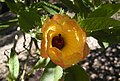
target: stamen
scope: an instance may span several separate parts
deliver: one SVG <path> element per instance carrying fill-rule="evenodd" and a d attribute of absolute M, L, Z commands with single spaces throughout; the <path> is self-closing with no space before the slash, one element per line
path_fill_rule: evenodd
<path fill-rule="evenodd" d="M 59 38 L 61 38 L 61 34 L 58 34 Z"/>

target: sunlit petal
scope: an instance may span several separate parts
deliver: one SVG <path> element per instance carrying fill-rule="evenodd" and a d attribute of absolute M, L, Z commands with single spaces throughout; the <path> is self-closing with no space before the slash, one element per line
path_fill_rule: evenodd
<path fill-rule="evenodd" d="M 64 68 L 70 67 L 71 66 L 77 63 L 82 60 L 88 55 L 89 51 L 89 49 L 86 43 L 86 34 L 84 30 L 79 26 L 75 20 L 69 18 L 68 16 L 64 15 L 56 14 L 58 15 L 54 15 L 52 19 L 50 19 L 48 18 L 45 22 L 42 28 L 43 36 L 41 47 L 41 56 L 46 58 L 49 57 L 50 57 L 51 60 L 56 64 Z"/>

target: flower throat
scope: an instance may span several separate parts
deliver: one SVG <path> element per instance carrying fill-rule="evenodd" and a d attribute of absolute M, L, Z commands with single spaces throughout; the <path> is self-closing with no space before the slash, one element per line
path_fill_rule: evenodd
<path fill-rule="evenodd" d="M 62 34 L 58 34 L 58 36 L 53 37 L 52 42 L 52 46 L 58 48 L 58 49 L 62 49 L 64 46 L 64 40 L 62 36 L 60 35 Z"/>

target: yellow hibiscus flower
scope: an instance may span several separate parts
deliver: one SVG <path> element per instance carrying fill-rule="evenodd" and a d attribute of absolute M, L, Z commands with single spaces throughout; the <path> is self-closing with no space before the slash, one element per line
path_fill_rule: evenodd
<path fill-rule="evenodd" d="M 43 36 L 41 46 L 41 56 L 45 58 L 50 57 L 51 60 L 56 64 L 64 68 L 70 67 L 72 65 L 77 63 L 85 58 L 89 52 L 89 49 L 86 43 L 86 35 L 85 30 L 84 32 L 82 28 L 80 28 L 80 27 L 74 19 L 70 19 L 68 16 L 59 14 L 55 14 L 57 15 L 54 15 L 51 19 L 49 18 L 46 20 L 42 28 Z"/>

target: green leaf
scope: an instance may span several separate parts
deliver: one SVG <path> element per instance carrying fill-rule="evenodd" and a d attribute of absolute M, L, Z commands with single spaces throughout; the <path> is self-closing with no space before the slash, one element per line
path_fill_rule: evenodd
<path fill-rule="evenodd" d="M 54 9 L 59 10 L 61 9 L 53 4 L 45 2 L 43 2 L 43 4 Z"/>
<path fill-rule="evenodd" d="M 79 10 L 77 6 L 73 5 L 73 2 L 69 0 L 60 0 L 64 5 L 74 12 L 77 13 L 79 12 Z"/>
<path fill-rule="evenodd" d="M 33 5 L 33 7 L 38 8 L 42 8 L 49 13 L 53 15 L 58 14 L 58 11 L 59 13 L 61 9 L 58 7 L 50 3 L 43 1 L 44 2 L 40 2 Z"/>
<path fill-rule="evenodd" d="M 120 3 L 116 4 L 106 4 L 102 5 L 99 7 L 89 15 L 89 18 L 96 17 L 110 17 L 117 12 L 120 8 Z"/>
<path fill-rule="evenodd" d="M 16 4 L 14 0 L 5 0 L 5 1 L 10 9 L 13 13 L 18 13 L 19 9 L 19 5 L 17 3 Z"/>
<path fill-rule="evenodd" d="M 35 70 L 46 66 L 50 60 L 49 58 L 46 59 L 41 57 L 40 58 L 36 64 L 35 63 L 35 67 L 34 65 L 31 70 L 28 74 L 30 77 L 31 73 L 32 75 Z"/>
<path fill-rule="evenodd" d="M 109 43 L 107 42 L 102 42 L 105 49 L 106 48 L 109 46 Z"/>
<path fill-rule="evenodd" d="M 59 66 L 57 66 L 53 63 L 50 61 L 46 67 L 42 76 L 40 79 L 40 81 L 57 81 L 61 78 L 63 73 L 63 69 Z"/>
<path fill-rule="evenodd" d="M 92 3 L 97 7 L 102 4 L 102 1 L 100 0 L 92 0 Z"/>
<path fill-rule="evenodd" d="M 96 31 L 93 32 L 89 35 L 92 36 L 97 39 L 97 40 L 101 42 L 112 43 L 119 43 L 120 39 L 120 26 L 119 29 L 113 29 L 115 28 L 111 29 L 107 29 L 98 31 Z"/>
<path fill-rule="evenodd" d="M 19 74 L 19 62 L 17 54 L 16 55 L 15 51 L 11 50 L 11 52 L 9 62 L 9 68 L 11 77 L 13 80 L 17 79 L 17 78 Z"/>
<path fill-rule="evenodd" d="M 91 4 L 93 3 L 89 1 L 91 0 L 84 0 L 84 3 L 90 7 L 90 8 L 94 8 L 94 4 Z M 100 0 L 98 0 L 98 1 L 99 1 Z"/>
<path fill-rule="evenodd" d="M 13 19 L 0 23 L 0 28 L 4 28 L 11 27 L 17 24 L 18 20 L 16 17 L 15 19 Z"/>
<path fill-rule="evenodd" d="M 65 80 L 63 81 L 90 81 L 88 74 L 87 74 L 83 68 L 78 65 L 75 65 L 75 66 L 68 68 L 64 71 L 66 71 Z"/>
<path fill-rule="evenodd" d="M 39 23 L 41 24 L 41 20 L 39 15 L 31 10 L 32 11 L 28 11 L 30 12 L 23 10 L 25 11 L 22 11 L 19 13 L 20 17 L 18 19 L 20 27 L 26 32 L 29 32 L 29 30 L 33 29 L 36 24 Z M 40 27 L 41 27 L 41 26 L 40 25 Z"/>
<path fill-rule="evenodd" d="M 37 69 L 39 68 L 47 65 L 49 61 L 49 59 L 45 59 L 41 57 L 40 58 L 36 64 L 36 65 L 32 68 Z"/>
<path fill-rule="evenodd" d="M 115 27 L 120 26 L 120 21 L 110 18 L 102 17 L 98 17 L 94 18 L 88 18 L 85 20 L 81 21 L 80 26 L 84 28 L 87 32 L 96 31 L 104 29 L 108 29 L 110 27 Z"/>
<path fill-rule="evenodd" d="M 74 0 L 75 7 L 76 6 L 77 6 L 80 14 L 82 18 L 86 18 L 91 11 L 89 7 L 88 8 L 88 4 L 87 6 L 84 1 L 80 0 Z"/>
<path fill-rule="evenodd" d="M 55 10 L 51 8 L 44 5 L 43 4 L 43 8 L 48 12 L 53 15 L 58 14 Z"/>
<path fill-rule="evenodd" d="M 36 8 L 34 9 L 40 8 L 42 8 L 40 7 L 44 4 L 42 3 L 39 2 L 31 4 L 31 8 Z"/>

